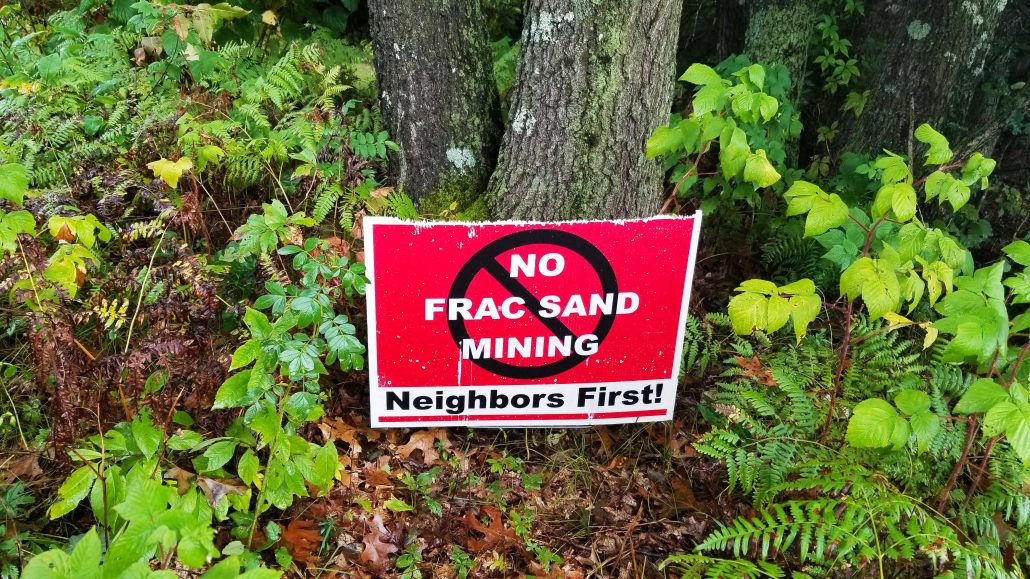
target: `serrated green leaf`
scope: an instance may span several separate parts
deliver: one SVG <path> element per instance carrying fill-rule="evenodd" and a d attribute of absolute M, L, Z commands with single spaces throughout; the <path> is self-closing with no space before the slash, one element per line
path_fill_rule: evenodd
<path fill-rule="evenodd" d="M 940 430 L 941 422 L 940 417 L 928 410 L 923 410 L 913 414 L 909 420 L 912 430 L 916 437 L 917 443 L 917 450 L 920 454 L 927 451 L 931 442 L 935 439 Z"/>
<path fill-rule="evenodd" d="M 767 159 L 766 153 L 763 149 L 759 149 L 753 153 L 748 155 L 746 159 L 743 177 L 745 181 L 749 182 L 761 188 L 768 187 L 774 184 L 780 180 L 781 176 Z"/>
<path fill-rule="evenodd" d="M 791 312 L 789 300 L 777 294 L 768 297 L 767 321 L 766 332 L 771 333 L 775 332 L 786 325 L 790 318 Z"/>
<path fill-rule="evenodd" d="M 751 335 L 755 329 L 760 329 L 765 327 L 767 323 L 768 299 L 764 296 L 753 293 L 743 293 L 735 296 L 731 299 L 728 308 L 728 313 L 731 319 L 733 330 L 739 335 Z"/>
<path fill-rule="evenodd" d="M 89 493 L 92 486 L 97 478 L 95 467 L 90 464 L 76 469 L 62 484 L 58 489 L 57 493 L 60 499 L 49 508 L 48 513 L 51 519 L 57 519 L 74 510 L 78 505 Z"/>
<path fill-rule="evenodd" d="M 205 472 L 209 472 L 219 469 L 230 461 L 234 455 L 238 444 L 236 440 L 231 439 L 229 440 L 223 440 L 216 442 L 207 448 L 203 454 L 207 461 Z"/>
<path fill-rule="evenodd" d="M 931 400 L 928 394 L 922 391 L 910 389 L 906 389 L 897 394 L 894 400 L 895 405 L 905 414 L 911 416 L 919 412 L 930 409 Z"/>
<path fill-rule="evenodd" d="M 917 205 L 916 193 L 913 187 L 907 183 L 900 183 L 887 186 L 891 188 L 891 206 L 898 220 L 903 221 L 909 221 L 915 216 Z"/>
<path fill-rule="evenodd" d="M 679 78 L 680 81 L 685 81 L 697 85 L 705 86 L 710 85 L 717 85 L 721 87 L 723 83 L 722 77 L 711 67 L 700 63 L 693 63 Z"/>
<path fill-rule="evenodd" d="M 855 406 L 848 424 L 846 435 L 846 441 L 851 445 L 858 448 L 885 448 L 894 444 L 894 434 L 898 421 L 903 421 L 893 406 L 886 401 L 878 398 L 872 398 L 863 401 Z"/>
<path fill-rule="evenodd" d="M 943 135 L 935 130 L 928 124 L 924 123 L 917 127 L 914 133 L 916 139 L 929 145 L 929 149 L 926 154 L 927 157 L 925 165 L 934 164 L 941 164 L 949 162 L 953 155 L 947 140 Z"/>
<path fill-rule="evenodd" d="M 904 159 L 900 156 L 885 150 L 887 155 L 879 158 L 874 162 L 874 166 L 882 171 L 881 176 L 881 183 L 888 184 L 902 182 L 912 183 L 912 175 Z"/>
<path fill-rule="evenodd" d="M 812 199 L 812 205 L 805 222 L 805 237 L 811 237 L 823 234 L 831 229 L 841 226 L 848 220 L 848 207 L 837 194 L 830 194 L 825 197 L 817 196 Z"/>
<path fill-rule="evenodd" d="M 249 390 L 248 385 L 250 381 L 252 370 L 248 369 L 231 376 L 223 382 L 216 393 L 212 409 L 221 409 L 237 407 L 248 403 L 250 398 L 248 394 Z"/>
<path fill-rule="evenodd" d="M 751 292 L 766 295 L 772 295 L 777 292 L 777 286 L 772 282 L 760 279 L 750 279 L 742 282 L 735 291 Z"/>
<path fill-rule="evenodd" d="M 793 319 L 793 325 L 797 341 L 800 342 L 806 333 L 809 324 L 817 318 L 822 308 L 822 299 L 817 295 L 794 295 L 789 301 Z"/>
<path fill-rule="evenodd" d="M 745 133 L 740 128 L 727 126 L 720 138 L 719 160 L 723 176 L 728 180 L 733 178 L 743 170 L 750 154 L 750 150 Z"/>
<path fill-rule="evenodd" d="M 1003 247 L 1002 250 L 1006 255 L 1010 259 L 1021 265 L 1030 267 L 1030 243 L 1022 240 L 1018 240 Z"/>
<path fill-rule="evenodd" d="M 23 204 L 24 196 L 28 189 L 29 179 L 27 168 L 23 165 L 16 163 L 7 163 L 0 166 L 0 199 L 5 199 L 19 206 Z"/>
<path fill-rule="evenodd" d="M 160 178 L 170 187 L 175 189 L 183 173 L 193 168 L 193 164 L 192 160 L 186 157 L 182 157 L 175 162 L 162 158 L 156 161 L 148 163 L 147 167 L 151 169 L 155 177 Z"/>
<path fill-rule="evenodd" d="M 958 414 L 965 414 L 984 413 L 997 404 L 1009 399 L 1008 391 L 991 379 L 981 378 L 972 383 L 955 407 L 954 412 Z"/>
<path fill-rule="evenodd" d="M 252 339 L 247 341 L 236 349 L 233 354 L 229 370 L 234 370 L 249 365 L 254 361 L 261 350 L 261 344 L 258 340 Z"/>
<path fill-rule="evenodd" d="M 876 266 L 872 259 L 868 257 L 862 257 L 850 265 L 842 274 L 840 278 L 840 287 L 841 293 L 847 296 L 849 300 L 853 300 L 860 296 L 864 287 L 866 280 L 876 276 Z"/>

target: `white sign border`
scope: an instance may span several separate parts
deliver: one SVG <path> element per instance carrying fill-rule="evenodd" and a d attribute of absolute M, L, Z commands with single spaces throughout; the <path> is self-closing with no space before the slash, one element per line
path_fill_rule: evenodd
<path fill-rule="evenodd" d="M 362 219 L 366 274 L 366 320 L 368 328 L 367 350 L 369 371 L 370 423 L 372 428 L 441 427 L 514 427 L 547 428 L 587 427 L 592 425 L 641 423 L 671 420 L 673 416 L 682 361 L 682 352 L 703 215 L 698 209 L 692 216 L 675 216 L 661 215 L 645 218 L 617 220 L 574 220 L 557 222 L 531 221 L 448 222 L 408 221 L 393 217 L 369 216 Z M 630 420 L 622 418 L 596 418 L 588 411 L 588 418 L 569 423 L 544 420 L 526 420 L 515 423 L 511 420 L 471 420 L 449 419 L 444 421 L 420 420 L 384 422 L 380 420 L 385 407 L 376 408 L 384 399 L 379 386 L 375 290 L 374 239 L 373 230 L 376 225 L 398 224 L 431 227 L 444 226 L 467 227 L 498 225 L 535 225 L 548 226 L 587 223 L 619 223 L 692 219 L 691 239 L 684 285 L 672 373 L 669 379 L 672 383 L 668 403 L 654 408 L 668 409 L 665 415 L 636 417 Z M 476 389 L 506 389 L 514 386 L 492 386 L 480 385 Z M 467 392 L 469 386 L 437 387 L 436 391 L 459 387 Z M 558 386 L 582 387 L 586 384 L 546 385 L 551 388 Z M 622 385 L 621 381 L 603 384 Z M 555 414 L 568 413 L 564 410 Z"/>

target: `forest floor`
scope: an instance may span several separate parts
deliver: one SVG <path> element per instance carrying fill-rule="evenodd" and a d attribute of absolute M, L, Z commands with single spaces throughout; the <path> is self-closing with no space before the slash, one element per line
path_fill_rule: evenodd
<path fill-rule="evenodd" d="M 296 576 L 414 577 L 413 568 L 434 577 L 504 577 L 525 575 L 549 577 L 665 577 L 659 565 L 671 555 L 690 551 L 717 523 L 751 510 L 727 488 L 725 466 L 699 455 L 691 445 L 707 427 L 697 410 L 706 379 L 688 375 L 680 385 L 674 421 L 576 429 L 471 429 L 465 428 L 369 429 L 367 377 L 363 372 L 335 376 L 323 417 L 300 432 L 313 443 L 336 442 L 342 464 L 336 483 L 326 495 L 299 500 L 277 520 L 282 536 L 269 538 L 261 528 L 253 544 L 274 544 L 290 553 Z M 0 485 L 21 479 L 37 497 L 53 496 L 67 473 L 51 454 L 9 450 L 0 457 Z M 92 523 L 87 513 L 47 523 L 44 516 L 8 527 L 56 537 L 74 536 Z M 703 302 L 707 294 L 726 293 L 702 267 L 694 297 Z M 195 428 L 219 432 L 226 415 L 198 412 Z M 217 546 L 233 541 L 226 526 L 215 540 Z M 189 465 L 181 465 L 182 482 L 185 486 Z M 35 511 L 42 515 L 43 499 Z"/>

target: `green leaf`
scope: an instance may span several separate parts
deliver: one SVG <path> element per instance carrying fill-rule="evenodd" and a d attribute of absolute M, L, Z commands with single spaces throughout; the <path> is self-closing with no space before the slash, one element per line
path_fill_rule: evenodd
<path fill-rule="evenodd" d="M 259 475 L 261 467 L 260 462 L 256 456 L 249 448 L 240 459 L 237 466 L 237 473 L 242 481 L 248 485 L 254 486 L 259 479 Z"/>
<path fill-rule="evenodd" d="M 235 452 L 237 445 L 237 441 L 233 439 L 216 442 L 207 448 L 203 455 L 207 460 L 205 471 L 208 472 L 219 469 L 231 460 Z"/>
<path fill-rule="evenodd" d="M 784 194 L 785 198 L 789 203 L 785 215 L 789 217 L 804 214 L 810 211 L 814 197 L 825 196 L 825 192 L 817 185 L 802 180 L 798 180 L 793 183 Z"/>
<path fill-rule="evenodd" d="M 383 506 L 387 509 L 395 512 L 399 512 L 410 511 L 414 510 L 412 506 L 401 500 L 395 497 L 391 497 L 391 498 L 384 502 Z"/>
<path fill-rule="evenodd" d="M 843 225 L 848 219 L 848 205 L 836 194 L 830 194 L 825 197 L 817 196 L 812 201 L 812 205 L 805 222 L 805 237 L 811 237 L 822 234 L 829 230 Z"/>
<path fill-rule="evenodd" d="M 913 432 L 916 436 L 918 453 L 923 453 L 927 451 L 930 445 L 940 431 L 941 423 L 940 417 L 929 410 L 923 410 L 912 414 L 909 421 Z"/>
<path fill-rule="evenodd" d="M 226 153 L 220 148 L 214 145 L 203 145 L 205 146 L 198 147 L 195 152 L 197 158 L 196 171 L 204 171 L 208 164 L 217 164 Z"/>
<path fill-rule="evenodd" d="M 766 296 L 775 294 L 778 290 L 777 286 L 772 282 L 760 279 L 751 279 L 743 281 L 735 291 L 749 292 L 761 294 Z"/>
<path fill-rule="evenodd" d="M 767 326 L 765 330 L 768 333 L 772 333 L 785 326 L 789 320 L 791 312 L 789 301 L 776 293 L 768 298 L 767 322 Z"/>
<path fill-rule="evenodd" d="M 805 226 L 805 236 L 809 237 L 819 235 L 844 224 L 848 219 L 848 207 L 837 194 L 828 194 L 816 185 L 808 182 L 799 180 L 794 182 L 785 194 L 788 204 L 786 216 L 793 216 L 808 213 Z"/>
<path fill-rule="evenodd" d="M 768 122 L 775 116 L 779 106 L 777 99 L 764 93 L 760 93 L 758 96 L 759 111 L 764 121 Z"/>
<path fill-rule="evenodd" d="M 950 202 L 954 210 L 958 210 L 967 203 L 970 197 L 970 187 L 965 183 L 948 174 L 939 171 L 935 171 L 928 176 L 925 183 L 926 197 L 928 202 L 937 196 L 940 205 L 946 201 Z"/>
<path fill-rule="evenodd" d="M 254 339 L 250 339 L 243 344 L 234 351 L 229 369 L 234 370 L 248 365 L 254 361 L 261 350 L 261 345 L 260 341 Z"/>
<path fill-rule="evenodd" d="M 68 562 L 70 567 L 75 571 L 77 575 L 86 577 L 98 575 L 102 553 L 102 549 L 101 542 L 95 527 L 91 527 L 89 531 L 81 537 L 73 549 Z"/>
<path fill-rule="evenodd" d="M 723 176 L 728 180 L 733 178 L 743 170 L 750 154 L 750 150 L 745 133 L 739 128 L 727 125 L 720 138 L 719 160 Z"/>
<path fill-rule="evenodd" d="M 913 187 L 907 183 L 899 183 L 886 186 L 891 188 L 891 206 L 898 220 L 903 221 L 907 221 L 915 217 L 917 204 L 916 193 Z"/>
<path fill-rule="evenodd" d="M 896 311 L 900 304 L 900 286 L 893 274 L 878 276 L 868 281 L 863 287 L 862 297 L 869 312 L 870 320 L 878 319 L 888 312 Z"/>
<path fill-rule="evenodd" d="M 881 176 L 881 183 L 886 184 L 895 183 L 903 181 L 908 183 L 912 183 L 912 175 L 903 157 L 885 150 L 888 156 L 880 157 L 875 161 L 874 166 L 882 171 Z"/>
<path fill-rule="evenodd" d="M 931 400 L 928 394 L 922 391 L 910 389 L 904 389 L 895 397 L 894 404 L 905 414 L 911 416 L 919 412 L 930 409 Z"/>
<path fill-rule="evenodd" d="M 0 250 L 13 254 L 17 251 L 18 246 L 17 241 L 17 236 L 21 234 L 36 235 L 35 228 L 36 224 L 32 214 L 24 210 L 13 211 L 7 214 L 0 209 Z"/>
<path fill-rule="evenodd" d="M 841 293 L 847 296 L 849 300 L 853 300 L 860 296 L 867 279 L 877 276 L 875 264 L 871 258 L 867 257 L 862 257 L 850 265 L 842 274 L 840 278 L 840 287 Z"/>
<path fill-rule="evenodd" d="M 248 387 L 251 377 L 252 370 L 248 369 L 237 373 L 225 380 L 216 393 L 215 399 L 212 408 L 217 410 L 242 406 L 250 402 L 249 389 Z"/>
<path fill-rule="evenodd" d="M 1018 240 L 1005 246 L 1002 250 L 1010 259 L 1021 265 L 1030 267 L 1030 243 L 1020 240 Z"/>
<path fill-rule="evenodd" d="M 193 168 L 193 161 L 187 157 L 182 157 L 175 162 L 162 158 L 156 161 L 148 163 L 147 167 L 151 169 L 155 177 L 160 178 L 170 187 L 175 189 L 183 173 Z"/>
<path fill-rule="evenodd" d="M 748 155 L 746 159 L 743 177 L 745 181 L 749 182 L 761 188 L 768 187 L 780 180 L 781 176 L 767 159 L 765 151 L 759 148 L 757 151 Z"/>
<path fill-rule="evenodd" d="M 97 477 L 94 466 L 88 465 L 79 468 L 72 473 L 58 489 L 57 494 L 62 498 L 51 506 L 48 512 L 51 519 L 56 519 L 72 511 L 89 493 Z"/>
<path fill-rule="evenodd" d="M 152 523 L 157 516 L 167 511 L 168 501 L 171 495 L 171 489 L 151 479 L 138 480 L 127 486 L 126 495 L 124 501 L 113 508 L 125 519 L 131 521 L 141 521 L 145 523 Z"/>
<path fill-rule="evenodd" d="M 928 124 L 924 123 L 917 127 L 914 133 L 916 139 L 929 145 L 929 149 L 926 154 L 927 157 L 925 165 L 934 164 L 941 164 L 949 162 L 953 155 L 947 140 L 943 135 L 935 130 Z"/>
<path fill-rule="evenodd" d="M 958 414 L 964 414 L 985 413 L 997 404 L 1009 399 L 1008 391 L 991 379 L 981 378 L 972 383 L 955 407 L 954 412 Z"/>
<path fill-rule="evenodd" d="M 648 159 L 652 159 L 670 152 L 679 150 L 681 141 L 680 134 L 675 128 L 667 126 L 658 126 L 646 143 L 646 154 Z"/>
<path fill-rule="evenodd" d="M 851 445 L 858 448 L 885 448 L 894 444 L 895 429 L 899 420 L 903 421 L 893 406 L 886 401 L 878 398 L 872 398 L 863 401 L 855 406 L 848 424 L 846 435 L 846 441 Z"/>
<path fill-rule="evenodd" d="M 733 330 L 739 335 L 751 335 L 755 329 L 765 328 L 767 321 L 768 301 L 766 297 L 752 293 L 743 293 L 733 297 L 730 301 L 728 308 L 728 313 L 731 319 Z"/>
<path fill-rule="evenodd" d="M 248 307 L 245 312 L 244 317 L 244 321 L 251 333 L 254 339 L 259 340 L 266 340 L 271 338 L 273 334 L 273 327 L 268 318 L 265 314 L 257 310 Z"/>
<path fill-rule="evenodd" d="M 23 204 L 24 196 L 28 189 L 29 179 L 27 170 L 25 166 L 17 163 L 7 163 L 0 166 L 0 198 L 5 199 L 19 206 Z"/>
<path fill-rule="evenodd" d="M 709 66 L 699 63 L 693 63 L 679 78 L 679 80 L 702 86 L 713 85 L 723 86 L 723 79 L 716 71 Z"/>
<path fill-rule="evenodd" d="M 809 324 L 817 318 L 822 308 L 822 299 L 817 295 L 796 295 L 790 298 L 789 302 L 793 318 L 793 325 L 797 341 L 800 342 L 806 333 Z"/>
<path fill-rule="evenodd" d="M 328 489 L 332 482 L 340 466 L 337 450 L 334 443 L 328 440 L 315 454 L 314 459 L 314 463 L 310 482 L 317 487 L 324 489 Z"/>
<path fill-rule="evenodd" d="M 152 458 L 156 453 L 161 444 L 163 436 L 162 431 L 155 426 L 148 415 L 141 415 L 132 421 L 130 428 L 133 435 L 133 439 L 143 455 L 148 459 Z"/>

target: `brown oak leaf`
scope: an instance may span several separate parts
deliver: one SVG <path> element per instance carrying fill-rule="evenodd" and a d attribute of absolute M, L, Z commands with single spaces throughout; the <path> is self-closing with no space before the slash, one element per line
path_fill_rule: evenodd
<path fill-rule="evenodd" d="M 482 507 L 481 512 L 489 521 L 489 525 L 484 525 L 473 513 L 465 513 L 464 522 L 469 530 L 484 535 L 483 539 L 477 539 L 470 535 L 468 542 L 468 548 L 474 552 L 479 553 L 489 550 L 495 550 L 499 552 L 503 552 L 519 545 L 519 540 L 514 531 L 504 526 L 502 513 L 494 506 L 489 505 Z"/>
<path fill-rule="evenodd" d="M 398 548 L 393 544 L 389 542 L 389 533 L 384 524 L 380 515 L 376 514 L 368 525 L 370 530 L 363 537 L 364 548 L 359 556 L 359 560 L 364 563 L 373 573 L 381 574 L 385 572 L 390 554 L 397 552 Z"/>
<path fill-rule="evenodd" d="M 393 485 L 390 474 L 374 465 L 369 464 L 363 469 L 362 474 L 365 481 L 369 484 L 376 487 L 392 487 Z"/>
<path fill-rule="evenodd" d="M 445 428 L 435 428 L 413 433 L 409 439 L 408 443 L 398 447 L 397 451 L 403 458 L 407 459 L 414 451 L 419 450 L 422 452 L 422 460 L 425 465 L 430 466 L 441 463 L 439 455 L 435 448 L 435 442 L 440 439 L 443 449 L 450 449 L 451 445 Z"/>
<path fill-rule="evenodd" d="M 309 568 L 317 566 L 321 562 L 318 554 L 322 539 L 314 522 L 304 519 L 295 519 L 289 523 L 283 531 L 281 538 L 282 545 L 286 548 L 294 560 L 302 563 Z"/>

